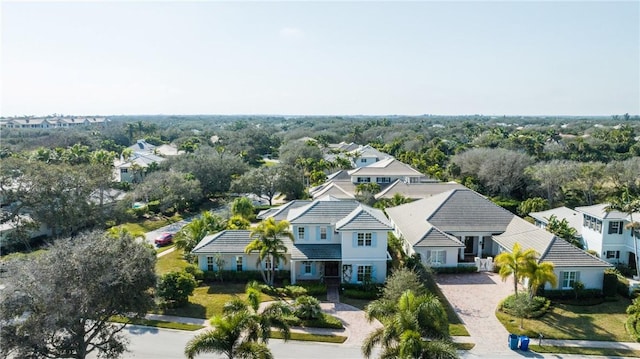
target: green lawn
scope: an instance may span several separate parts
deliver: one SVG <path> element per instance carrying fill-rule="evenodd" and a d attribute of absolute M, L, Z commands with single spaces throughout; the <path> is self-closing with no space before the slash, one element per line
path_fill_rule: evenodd
<path fill-rule="evenodd" d="M 128 318 L 120 317 L 112 317 L 111 320 L 112 322 L 123 323 L 145 326 L 156 327 L 160 328 L 181 330 L 190 331 L 195 331 L 204 328 L 204 326 L 200 325 L 187 324 L 183 323 L 170 322 L 158 320 L 140 319 L 136 319 L 132 320 Z"/>
<path fill-rule="evenodd" d="M 175 247 L 176 246 L 172 244 L 167 246 L 161 247 L 156 248 L 156 253 L 159 254 L 168 250 Z"/>
<path fill-rule="evenodd" d="M 545 338 L 556 339 L 565 339 L 627 342 L 632 340 L 625 330 L 625 323 L 627 316 L 625 311 L 631 302 L 626 298 L 618 297 L 616 301 L 589 306 L 581 306 L 553 303 L 550 311 L 540 318 L 524 320 L 524 329 L 519 329 L 520 319 L 513 317 L 501 312 L 495 312 L 498 318 L 509 332 L 521 335 L 527 335 L 536 339 L 541 332 Z"/>
<path fill-rule="evenodd" d="M 340 344 L 346 341 L 347 337 L 343 336 L 331 335 L 319 335 L 304 333 L 290 332 L 290 340 L 304 341 L 325 342 L 332 343 L 336 343 Z M 271 331 L 270 337 L 276 339 L 283 339 L 282 333 L 275 331 Z"/>
<path fill-rule="evenodd" d="M 161 311 L 161 314 L 187 317 L 208 319 L 215 315 L 222 314 L 222 309 L 225 303 L 235 298 L 239 298 L 246 299 L 244 292 L 245 290 L 245 284 L 233 283 L 228 283 L 217 283 L 210 285 L 197 287 L 192 296 L 189 297 L 189 304 L 182 308 L 168 309 Z M 272 297 L 262 293 L 261 301 L 267 301 L 276 300 Z"/>
<path fill-rule="evenodd" d="M 176 250 L 159 258 L 156 263 L 156 274 L 160 275 L 175 271 L 181 271 L 185 269 L 188 264 L 183 258 L 183 250 Z"/>
<path fill-rule="evenodd" d="M 126 223 L 119 226 L 125 228 L 132 233 L 149 232 L 179 221 L 183 218 L 177 214 L 172 217 L 163 217 L 151 219 L 144 220 L 139 222 L 131 223 Z"/>

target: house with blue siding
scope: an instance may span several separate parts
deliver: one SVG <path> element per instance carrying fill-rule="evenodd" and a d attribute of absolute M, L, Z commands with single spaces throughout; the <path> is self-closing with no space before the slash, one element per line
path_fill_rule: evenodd
<path fill-rule="evenodd" d="M 269 213 L 285 219 L 290 223 L 294 241 L 284 240 L 287 247 L 286 263 L 279 263 L 279 269 L 291 271 L 291 284 L 303 280 L 328 280 L 346 283 L 361 283 L 367 281 L 382 283 L 386 279 L 387 262 L 390 258 L 387 252 L 387 234 L 393 228 L 382 211 L 362 204 L 354 200 L 341 200 L 327 196 L 302 205 L 285 205 L 281 208 L 262 214 L 267 218 Z M 270 266 L 270 263 L 259 263 L 254 255 L 246 255 L 243 250 L 250 241 L 250 231 L 233 231 L 227 230 L 204 238 L 192 251 L 198 258 L 199 267 L 203 270 L 214 270 L 216 256 L 223 256 L 226 264 L 224 270 L 233 270 L 236 262 L 235 270 L 259 270 L 261 266 Z M 242 262 L 242 267 L 236 264 Z"/>

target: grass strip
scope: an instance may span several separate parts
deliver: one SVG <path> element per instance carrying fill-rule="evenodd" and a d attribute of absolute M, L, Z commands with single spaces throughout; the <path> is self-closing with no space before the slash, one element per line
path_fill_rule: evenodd
<path fill-rule="evenodd" d="M 449 334 L 452 336 L 470 336 L 470 335 L 466 328 L 463 324 L 449 324 Z"/>
<path fill-rule="evenodd" d="M 626 349 L 600 348 L 576 347 L 541 345 L 529 345 L 529 349 L 537 353 L 569 354 L 582 355 L 593 355 L 609 357 L 640 357 L 640 351 L 636 350 Z"/>
<path fill-rule="evenodd" d="M 346 342 L 347 337 L 343 336 L 331 335 L 323 335 L 303 333 L 291 332 L 290 335 L 290 340 L 319 342 L 334 343 L 340 344 Z M 276 339 L 284 339 L 283 335 L 277 331 L 271 331 L 270 337 Z"/>
<path fill-rule="evenodd" d="M 198 330 L 204 328 L 204 326 L 200 325 L 189 324 L 157 320 L 143 319 L 132 319 L 121 317 L 112 317 L 109 321 L 120 323 L 152 327 L 189 331 L 193 331 Z"/>
<path fill-rule="evenodd" d="M 176 246 L 172 244 L 172 245 L 156 248 L 156 253 L 159 254 L 175 247 Z"/>
<path fill-rule="evenodd" d="M 474 346 L 475 348 L 475 343 L 453 343 L 456 349 L 459 350 L 471 350 Z"/>

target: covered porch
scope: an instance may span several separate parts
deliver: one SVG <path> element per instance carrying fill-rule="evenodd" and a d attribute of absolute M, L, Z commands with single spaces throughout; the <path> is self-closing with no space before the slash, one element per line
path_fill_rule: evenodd
<path fill-rule="evenodd" d="M 294 284 L 299 281 L 306 281 L 308 280 L 328 282 L 340 282 L 341 254 L 341 244 L 306 244 L 304 245 L 294 245 L 292 249 L 291 266 L 291 283 Z"/>
<path fill-rule="evenodd" d="M 492 234 L 468 235 L 455 235 L 464 245 L 464 248 L 460 248 L 458 252 L 458 263 L 467 263 L 471 264 L 476 263 L 476 258 L 484 259 L 495 256 L 499 251 L 499 246 L 492 238 Z"/>

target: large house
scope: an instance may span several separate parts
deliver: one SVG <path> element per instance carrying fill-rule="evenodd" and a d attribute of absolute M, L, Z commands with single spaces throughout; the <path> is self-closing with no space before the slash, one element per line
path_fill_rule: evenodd
<path fill-rule="evenodd" d="M 410 255 L 417 254 L 425 264 L 436 267 L 441 266 L 451 267 L 460 265 L 486 263 L 478 259 L 487 258 L 489 264 L 486 269 L 491 269 L 491 259 L 500 252 L 511 251 L 515 243 L 519 243 L 522 247 L 534 249 L 539 255 L 539 261 L 553 261 L 561 290 L 569 288 L 578 280 L 583 282 L 587 288 L 602 288 L 603 272 L 610 264 L 597 258 L 500 207 L 481 195 L 469 189 L 454 189 L 433 196 L 386 210 L 394 228 L 395 235 L 402 239 L 405 251 Z"/>
<path fill-rule="evenodd" d="M 387 249 L 387 235 L 392 227 L 382 211 L 362 204 L 354 200 L 341 200 L 329 196 L 306 203 L 302 202 L 293 202 L 271 210 L 262 214 L 263 218 L 270 217 L 286 219 L 290 224 L 290 229 L 295 241 L 285 240 L 287 263 L 279 263 L 279 269 L 291 271 L 291 284 L 301 280 L 336 280 L 345 283 L 360 283 L 370 280 L 377 283 L 385 282 L 388 256 Z M 244 249 L 251 240 L 249 231 L 226 230 L 206 237 L 191 251 L 198 257 L 199 267 L 203 270 L 213 270 L 216 256 L 224 258 L 226 265 L 223 269 L 240 271 L 260 269 L 258 265 L 268 268 L 273 264 L 267 261 L 258 262 L 255 254 L 245 254 Z"/>

